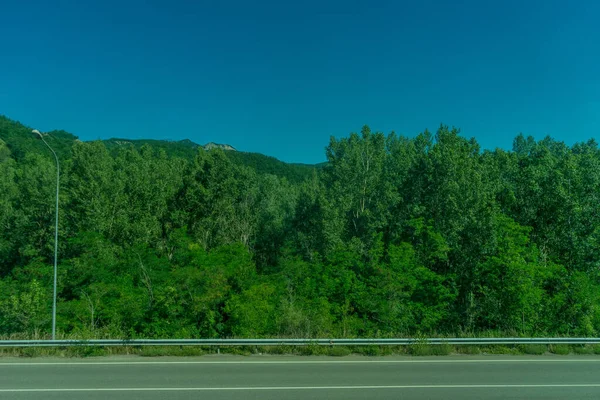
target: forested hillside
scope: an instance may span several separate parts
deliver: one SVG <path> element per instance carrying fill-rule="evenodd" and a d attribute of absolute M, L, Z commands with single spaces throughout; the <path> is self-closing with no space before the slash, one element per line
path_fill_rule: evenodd
<path fill-rule="evenodd" d="M 257 153 L 253 153 L 237 151 L 225 151 L 225 156 L 235 164 L 250 167 L 260 174 L 269 173 L 288 180 L 292 182 L 299 183 L 309 177 L 317 166 L 284 163 L 276 158 Z M 163 150 L 169 158 L 178 157 L 191 161 L 193 160 L 197 153 L 199 148 L 203 147 L 189 140 L 175 141 L 151 140 L 140 140 L 111 139 L 102 141 L 114 157 L 125 147 L 132 146 L 139 150 L 145 145 L 149 145 L 155 151 L 159 151 Z"/>
<path fill-rule="evenodd" d="M 483 151 L 474 139 L 463 138 L 456 129 L 441 126 L 434 135 L 426 131 L 413 138 L 371 132 L 368 127 L 339 140 L 332 138 L 326 150 L 327 164 L 297 179 L 237 162 L 221 150 L 195 149 L 192 157 L 170 154 L 150 143 L 111 151 L 103 142 L 81 142 L 59 133 L 49 143 L 57 146 L 62 160 L 59 241 L 58 331 L 87 337 L 208 337 L 347 337 L 493 333 L 499 335 L 598 335 L 600 331 L 600 151 L 595 141 L 568 146 L 549 138 L 538 141 L 521 135 L 515 138 L 512 150 Z M 0 335 L 48 334 L 51 322 L 55 168 L 51 153 L 30 134 L 30 129 L 6 119 L 0 119 Z"/>
<path fill-rule="evenodd" d="M 315 168 L 322 168 L 323 164 L 313 165 L 285 163 L 275 158 L 263 154 L 238 151 L 225 151 L 225 156 L 237 165 L 250 167 L 260 174 L 272 174 L 295 183 L 299 183 L 311 176 Z M 192 161 L 200 148 L 204 147 L 188 139 L 179 141 L 155 140 L 146 139 L 138 140 L 113 138 L 101 141 L 113 157 L 117 156 L 124 149 L 132 147 L 140 151 L 142 147 L 146 145 L 152 147 L 153 151 L 158 152 L 164 151 L 169 158 L 181 158 Z M 0 115 L 0 140 L 4 140 L 11 151 L 13 158 L 18 160 L 24 157 L 27 152 L 34 151 L 44 152 L 48 150 L 44 144 L 31 135 L 31 128 Z M 71 152 L 74 142 L 78 140 L 76 136 L 64 131 L 51 131 L 46 138 L 61 159 L 67 159 L 71 157 Z"/>

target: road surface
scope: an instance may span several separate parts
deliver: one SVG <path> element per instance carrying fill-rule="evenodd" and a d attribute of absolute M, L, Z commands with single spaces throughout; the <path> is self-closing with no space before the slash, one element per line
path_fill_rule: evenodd
<path fill-rule="evenodd" d="M 91 359 L 0 359 L 0 399 L 37 400 L 110 399 L 114 400 L 153 399 L 244 399 L 416 399 L 600 399 L 600 356 L 453 356 L 433 358 L 386 357 L 349 357 L 339 358 L 268 356 L 237 357 L 229 356 L 205 356 L 197 358 L 137 358 L 115 357 Z"/>

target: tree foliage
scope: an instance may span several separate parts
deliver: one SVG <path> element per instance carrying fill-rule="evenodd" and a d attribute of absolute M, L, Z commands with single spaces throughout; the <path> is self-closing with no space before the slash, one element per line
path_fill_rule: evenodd
<path fill-rule="evenodd" d="M 494 332 L 513 335 L 598 335 L 600 329 L 600 149 L 594 140 L 569 146 L 549 138 L 537 141 L 531 137 L 516 136 L 512 150 L 481 151 L 476 141 L 462 137 L 457 129 L 442 125 L 435 133 L 424 132 L 412 138 L 372 131 L 367 126 L 343 139 L 332 138 L 326 150 L 327 163 L 320 168 L 287 165 L 261 156 L 212 150 L 208 151 L 190 142 L 141 141 L 130 146 L 100 141 L 83 143 L 64 132 L 53 132 L 48 139 L 57 148 L 62 165 L 59 236 L 58 330 L 84 337 L 342 337 Z M 50 328 L 54 215 L 55 165 L 48 150 L 31 136 L 28 127 L 0 117 L 0 335 L 48 334 Z"/>

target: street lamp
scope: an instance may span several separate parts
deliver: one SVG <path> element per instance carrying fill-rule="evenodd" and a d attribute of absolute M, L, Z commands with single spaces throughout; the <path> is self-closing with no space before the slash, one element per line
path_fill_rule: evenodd
<path fill-rule="evenodd" d="M 52 322 L 52 340 L 56 340 L 56 310 L 57 288 L 57 265 L 58 243 L 58 226 L 59 204 L 59 177 L 60 171 L 58 158 L 55 152 L 48 144 L 45 140 L 41 132 L 37 130 L 33 130 L 32 133 L 42 140 L 47 147 L 48 147 L 54 156 L 56 161 L 56 199 L 55 222 L 55 231 L 54 254 L 54 274 L 53 297 Z"/>

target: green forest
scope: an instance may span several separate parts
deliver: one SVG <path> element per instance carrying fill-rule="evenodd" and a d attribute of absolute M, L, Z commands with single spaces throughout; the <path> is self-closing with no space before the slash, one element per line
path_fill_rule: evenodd
<path fill-rule="evenodd" d="M 110 141 L 82 142 L 65 131 L 53 131 L 44 136 L 60 157 L 61 169 L 58 271 L 57 329 L 61 334 L 84 338 L 236 338 L 405 337 L 423 335 L 587 336 L 600 334 L 600 150 L 595 140 L 570 146 L 549 137 L 539 140 L 521 135 L 514 138 L 512 150 L 485 150 L 454 128 L 443 125 L 434 132 L 425 131 L 413 137 L 371 131 L 369 127 L 323 144 L 327 163 L 318 166 L 294 165 L 256 154 L 210 150 L 184 142 L 149 141 L 121 147 Z M 0 336 L 18 338 L 47 337 L 51 331 L 56 169 L 54 157 L 41 141 L 32 135 L 30 127 L 0 116 Z"/>

